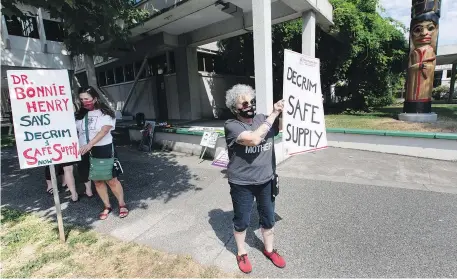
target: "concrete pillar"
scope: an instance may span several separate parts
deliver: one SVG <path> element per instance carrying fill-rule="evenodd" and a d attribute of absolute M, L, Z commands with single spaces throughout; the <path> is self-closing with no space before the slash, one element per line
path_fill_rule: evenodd
<path fill-rule="evenodd" d="M 43 53 L 47 53 L 46 35 L 44 27 L 43 18 L 43 10 L 40 8 L 37 9 L 38 14 L 37 19 L 38 30 L 41 46 L 41 50 Z"/>
<path fill-rule="evenodd" d="M 259 0 L 252 0 L 253 24 L 254 53 L 255 75 L 256 99 L 257 113 L 270 114 L 273 108 L 273 86 L 272 63 L 271 15 L 271 1 Z"/>
<path fill-rule="evenodd" d="M 302 54 L 309 55 L 307 56 L 315 57 L 315 49 L 316 27 L 316 15 L 314 11 L 311 10 L 306 12 L 302 15 L 303 20 L 302 35 Z"/>
<path fill-rule="evenodd" d="M 452 100 L 455 88 L 456 79 L 457 71 L 457 63 L 455 63 L 452 65 L 451 76 L 450 85 L 450 89 L 449 100 L 448 98 L 449 103 L 453 101 Z"/>
<path fill-rule="evenodd" d="M 179 47 L 175 49 L 176 73 L 176 78 L 178 93 L 180 119 L 196 120 L 201 118 L 200 82 L 198 72 L 198 68 L 197 51 L 196 47 Z"/>

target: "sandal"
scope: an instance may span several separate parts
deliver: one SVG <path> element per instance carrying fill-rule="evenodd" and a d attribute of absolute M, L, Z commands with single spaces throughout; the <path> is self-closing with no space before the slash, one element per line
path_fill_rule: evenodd
<path fill-rule="evenodd" d="M 120 218 L 124 218 L 128 216 L 129 212 L 126 206 L 125 205 L 123 206 L 119 206 L 119 216 Z M 125 210 L 122 210 L 123 209 Z"/>
<path fill-rule="evenodd" d="M 110 207 L 105 207 L 102 213 L 99 214 L 99 218 L 100 220 L 104 220 L 108 218 L 108 215 L 112 212 L 112 208 Z M 106 213 L 104 212 L 109 211 Z"/>
<path fill-rule="evenodd" d="M 53 188 L 50 188 L 50 189 L 46 191 L 49 195 L 53 196 Z"/>

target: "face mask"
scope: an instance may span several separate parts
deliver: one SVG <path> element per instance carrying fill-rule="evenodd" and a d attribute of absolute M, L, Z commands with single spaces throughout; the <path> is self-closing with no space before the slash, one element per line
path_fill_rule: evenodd
<path fill-rule="evenodd" d="M 94 105 L 93 101 L 87 101 L 83 102 L 83 107 L 86 109 L 90 111 L 94 110 Z"/>
<path fill-rule="evenodd" d="M 239 109 L 238 112 L 241 117 L 246 118 L 254 118 L 255 116 L 255 106 L 251 106 L 250 108 L 243 110 L 244 109 Z"/>

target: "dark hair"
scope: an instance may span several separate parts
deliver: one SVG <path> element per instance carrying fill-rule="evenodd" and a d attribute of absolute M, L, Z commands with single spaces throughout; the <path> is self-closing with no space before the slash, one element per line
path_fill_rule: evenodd
<path fill-rule="evenodd" d="M 113 110 L 107 105 L 103 102 L 101 100 L 99 93 L 91 86 L 87 87 L 83 87 L 79 88 L 78 93 L 78 95 L 84 93 L 86 93 L 92 96 L 92 98 L 97 98 L 97 103 L 96 101 L 94 105 L 95 109 L 100 109 L 101 111 L 104 115 L 108 115 L 112 118 L 115 118 L 115 114 Z M 80 108 L 76 115 L 76 119 L 79 120 L 83 119 L 88 112 L 89 111 L 82 106 L 80 106 Z"/>

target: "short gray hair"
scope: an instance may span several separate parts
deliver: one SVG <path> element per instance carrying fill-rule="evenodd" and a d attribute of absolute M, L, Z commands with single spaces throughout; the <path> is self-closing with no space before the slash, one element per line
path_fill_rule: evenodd
<path fill-rule="evenodd" d="M 255 98 L 255 91 L 251 86 L 243 84 L 238 84 L 236 85 L 235 85 L 230 89 L 226 92 L 226 106 L 233 112 L 236 105 L 237 100 L 242 96 L 249 96 L 253 98 Z"/>

